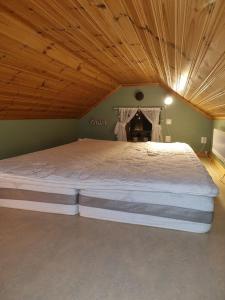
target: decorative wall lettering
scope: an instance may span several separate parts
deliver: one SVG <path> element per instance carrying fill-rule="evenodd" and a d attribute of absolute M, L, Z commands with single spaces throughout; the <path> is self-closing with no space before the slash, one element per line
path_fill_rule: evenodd
<path fill-rule="evenodd" d="M 89 122 L 90 125 L 95 126 L 107 126 L 107 121 L 103 119 L 91 119 Z"/>

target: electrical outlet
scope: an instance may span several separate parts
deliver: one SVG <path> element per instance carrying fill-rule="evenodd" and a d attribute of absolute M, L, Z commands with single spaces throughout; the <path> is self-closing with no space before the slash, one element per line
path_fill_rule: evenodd
<path fill-rule="evenodd" d="M 171 142 L 171 136 L 165 136 L 165 142 Z"/>
<path fill-rule="evenodd" d="M 207 137 L 201 137 L 201 144 L 206 144 L 207 142 Z"/>
<path fill-rule="evenodd" d="M 166 123 L 167 125 L 171 125 L 172 123 L 172 119 L 166 119 Z"/>

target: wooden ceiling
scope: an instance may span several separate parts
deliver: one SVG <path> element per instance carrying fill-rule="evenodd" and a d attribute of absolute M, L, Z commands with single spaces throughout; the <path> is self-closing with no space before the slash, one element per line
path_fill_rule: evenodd
<path fill-rule="evenodd" d="M 151 83 L 159 83 L 163 86 L 180 94 L 182 98 L 214 118 L 225 118 L 225 0 L 18 0 L 0 0 L 0 119 L 51 118 L 79 118 L 118 87 L 124 85 Z"/>

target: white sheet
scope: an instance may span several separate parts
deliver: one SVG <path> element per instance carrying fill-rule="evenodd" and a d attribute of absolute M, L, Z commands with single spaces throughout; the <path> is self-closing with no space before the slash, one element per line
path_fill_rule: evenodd
<path fill-rule="evenodd" d="M 0 186 L 4 185 L 4 182 L 10 182 L 16 186 L 18 184 L 37 184 L 80 189 L 117 189 L 122 190 L 166 192 L 182 194 L 199 195 L 212 197 L 218 194 L 217 188 L 201 163 L 192 150 L 187 144 L 179 143 L 166 144 L 149 142 L 145 143 L 135 143 L 89 140 L 84 140 L 54 148 L 0 161 Z"/>

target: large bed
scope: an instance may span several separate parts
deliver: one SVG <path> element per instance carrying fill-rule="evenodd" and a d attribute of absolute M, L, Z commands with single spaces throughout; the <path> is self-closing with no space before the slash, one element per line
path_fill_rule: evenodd
<path fill-rule="evenodd" d="M 48 204 L 48 197 L 51 193 L 52 205 L 74 206 L 70 214 L 77 213 L 79 204 L 79 212 L 81 216 L 115 221 L 124 222 L 196 232 L 207 232 L 211 228 L 214 206 L 213 202 L 218 190 L 211 178 L 189 145 L 181 143 L 171 143 L 167 144 L 150 142 L 144 143 L 137 143 L 106 141 L 84 139 L 79 141 L 58 147 L 0 161 L 0 205 L 21 208 L 20 204 L 24 201 L 32 206 L 36 201 L 41 208 L 43 203 Z M 60 202 L 60 193 L 64 200 Z M 79 200 L 77 205 L 77 194 L 79 194 Z M 33 192 L 37 194 L 30 197 Z"/>
<path fill-rule="evenodd" d="M 72 215 L 78 214 L 79 210 L 78 203 L 78 191 L 73 184 L 70 184 L 66 179 L 66 174 L 63 172 L 64 168 L 64 156 L 69 157 L 70 150 L 72 153 L 73 144 L 69 144 L 67 145 L 53 148 L 6 159 L 0 161 L 0 207 L 6 207 L 44 212 Z"/>

